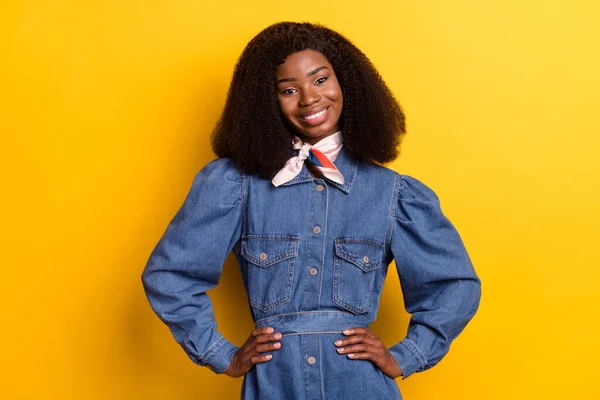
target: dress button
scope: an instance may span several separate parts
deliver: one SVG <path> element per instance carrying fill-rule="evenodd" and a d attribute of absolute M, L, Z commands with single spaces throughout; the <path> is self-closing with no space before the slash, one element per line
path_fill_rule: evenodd
<path fill-rule="evenodd" d="M 320 185 L 317 185 L 316 189 L 318 192 L 322 192 L 324 190 L 324 186 L 319 184 Z"/>
<path fill-rule="evenodd" d="M 267 254 L 265 253 L 261 253 L 259 257 L 260 257 L 261 260 L 266 260 L 267 258 Z"/>
<path fill-rule="evenodd" d="M 311 268 L 309 272 L 311 276 L 312 275 L 313 276 L 317 274 L 318 270 L 317 269 L 313 267 L 314 268 Z"/>
<path fill-rule="evenodd" d="M 309 365 L 310 364 L 311 365 L 315 363 L 316 361 L 316 359 L 315 358 L 311 356 L 312 357 L 308 357 L 307 361 Z"/>
<path fill-rule="evenodd" d="M 316 235 L 317 234 L 321 232 L 321 228 L 319 226 L 315 226 L 317 227 L 314 227 L 313 231 Z"/>
<path fill-rule="evenodd" d="M 369 258 L 366 256 L 364 256 L 363 259 L 364 262 L 367 263 L 369 262 Z"/>

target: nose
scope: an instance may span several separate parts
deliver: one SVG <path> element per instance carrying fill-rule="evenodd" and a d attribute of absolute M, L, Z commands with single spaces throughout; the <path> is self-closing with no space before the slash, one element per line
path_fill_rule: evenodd
<path fill-rule="evenodd" d="M 318 91 L 314 90 L 312 86 L 310 88 L 306 88 L 302 90 L 301 91 L 299 99 L 299 106 L 304 107 L 310 106 L 320 101 L 321 97 Z"/>

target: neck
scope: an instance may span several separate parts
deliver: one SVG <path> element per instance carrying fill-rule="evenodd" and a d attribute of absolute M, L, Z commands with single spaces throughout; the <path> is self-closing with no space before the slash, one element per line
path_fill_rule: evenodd
<path fill-rule="evenodd" d="M 339 129 L 338 131 L 327 134 L 325 136 L 317 137 L 319 138 L 305 136 L 300 134 L 298 135 L 300 138 L 304 143 L 308 143 L 312 146 L 323 140 L 340 132 Z"/>

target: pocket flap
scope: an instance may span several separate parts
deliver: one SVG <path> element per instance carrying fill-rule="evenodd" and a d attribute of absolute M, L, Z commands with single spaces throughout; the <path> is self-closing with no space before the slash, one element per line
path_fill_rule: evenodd
<path fill-rule="evenodd" d="M 383 260 L 384 250 L 384 246 L 378 242 L 366 239 L 347 238 L 345 239 L 335 239 L 335 249 L 337 256 L 350 262 L 366 272 L 371 271 L 380 267 Z"/>
<path fill-rule="evenodd" d="M 299 239 L 297 236 L 281 235 L 247 235 L 242 238 L 241 249 L 241 255 L 250 262 L 261 267 L 267 268 L 274 264 L 286 259 L 298 256 L 298 247 Z"/>

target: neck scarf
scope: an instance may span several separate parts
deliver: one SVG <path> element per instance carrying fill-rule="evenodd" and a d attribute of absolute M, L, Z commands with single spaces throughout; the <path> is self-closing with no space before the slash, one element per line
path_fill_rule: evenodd
<path fill-rule="evenodd" d="M 343 144 L 342 132 L 340 131 L 323 139 L 312 146 L 308 143 L 303 142 L 299 137 L 294 137 L 293 142 L 293 148 L 298 150 L 298 155 L 289 159 L 284 166 L 275 176 L 271 181 L 275 187 L 290 181 L 298 175 L 302 169 L 305 160 L 307 159 L 318 169 L 322 172 L 324 177 L 332 181 L 340 184 L 344 184 L 344 178 L 333 163 L 341 151 Z"/>

